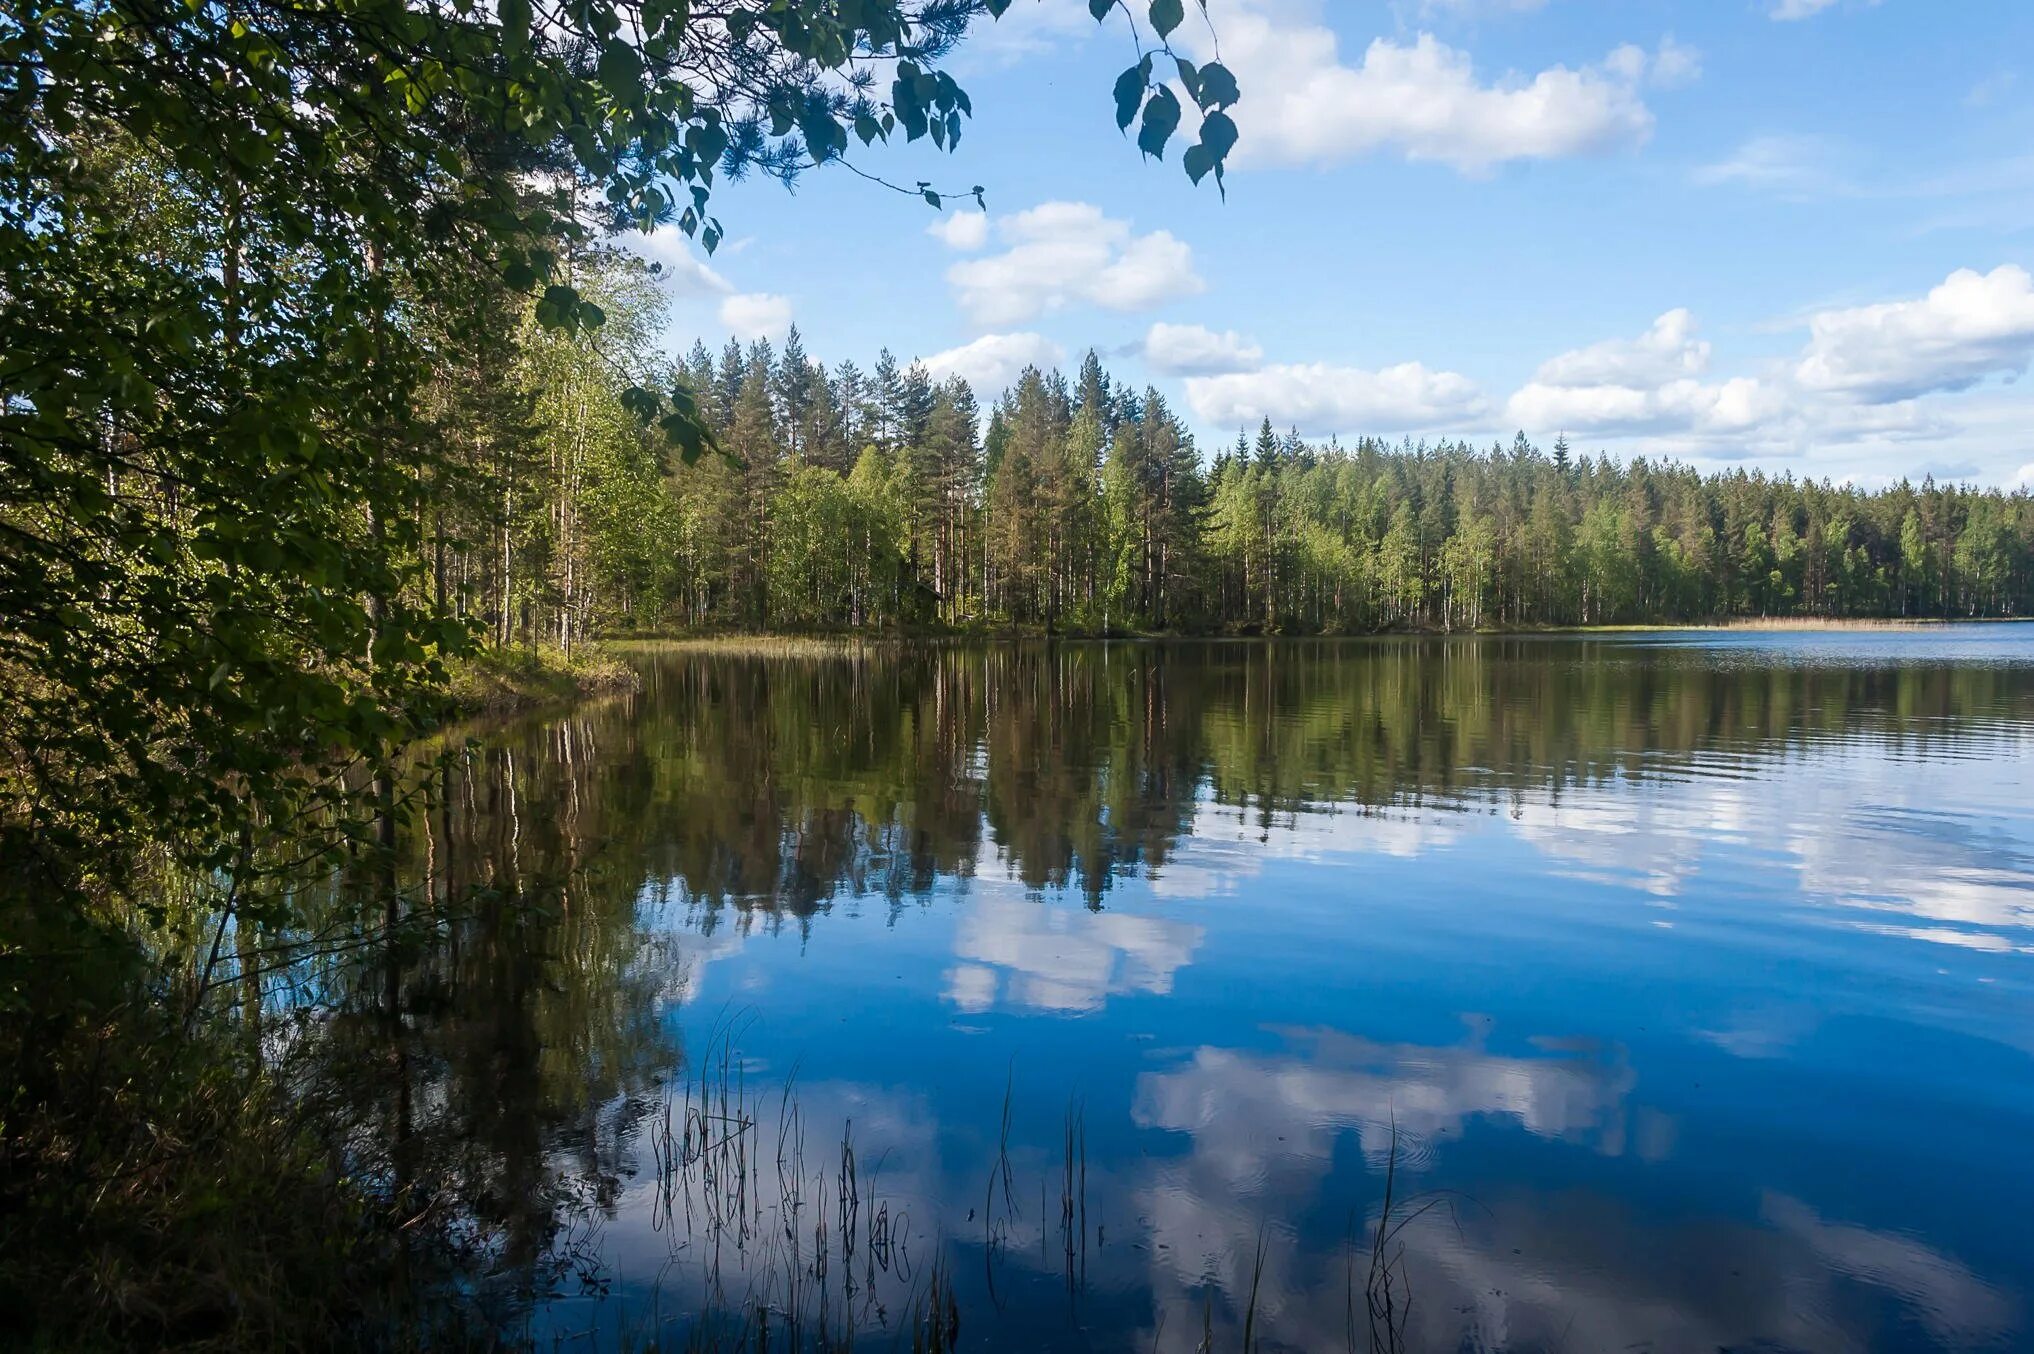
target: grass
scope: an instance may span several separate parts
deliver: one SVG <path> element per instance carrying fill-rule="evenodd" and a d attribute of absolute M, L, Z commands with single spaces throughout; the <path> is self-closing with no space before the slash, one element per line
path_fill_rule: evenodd
<path fill-rule="evenodd" d="M 617 652 L 652 654 L 692 654 L 739 657 L 788 658 L 830 658 L 857 655 L 875 650 L 922 642 L 910 638 L 862 635 L 812 636 L 753 634 L 629 640 L 619 641 L 612 646 Z"/>
<path fill-rule="evenodd" d="M 1993 623 L 2004 618 L 1920 618 L 1765 617 L 1761 618 L 1739 618 L 1717 622 L 1690 622 L 1678 624 L 1639 624 L 1572 627 L 1578 633 L 1648 633 L 1686 631 L 1736 631 L 1769 632 L 1814 631 L 1825 632 L 1923 630 L 1937 630 L 1974 622 Z"/>
<path fill-rule="evenodd" d="M 550 646 L 541 646 L 535 650 L 489 648 L 453 667 L 450 696 L 455 711 L 462 715 L 501 714 L 593 696 L 638 691 L 641 680 L 635 669 L 610 646 L 583 646 L 569 652 Z"/>

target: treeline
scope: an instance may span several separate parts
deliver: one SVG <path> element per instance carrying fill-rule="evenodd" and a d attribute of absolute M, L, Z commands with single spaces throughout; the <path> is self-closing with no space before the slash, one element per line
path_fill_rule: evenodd
<path fill-rule="evenodd" d="M 463 522 L 441 516 L 438 555 L 453 557 L 457 597 L 502 640 L 566 642 L 600 630 L 1023 626 L 1057 632 L 1337 633 L 1781 617 L 1996 617 L 2034 611 L 2034 506 L 2027 495 L 1926 481 L 1874 491 L 1744 469 L 1709 476 L 1674 461 L 1575 456 L 1563 440 L 1544 453 L 1521 435 L 1510 444 L 1315 442 L 1264 425 L 1207 455 L 1160 392 L 1117 382 L 1091 352 L 1073 377 L 1031 369 L 996 395 L 882 352 L 872 368 L 816 361 L 794 328 L 783 344 L 694 345 L 670 370 L 659 368 L 660 294 L 642 266 L 616 255 L 582 289 L 604 301 L 611 319 L 597 337 L 562 337 L 532 325 L 508 371 L 522 398 L 474 387 L 447 404 L 504 410 L 473 470 L 496 487 L 475 497 Z M 666 378 L 691 388 L 725 455 L 668 468 L 621 400 L 628 386 Z"/>

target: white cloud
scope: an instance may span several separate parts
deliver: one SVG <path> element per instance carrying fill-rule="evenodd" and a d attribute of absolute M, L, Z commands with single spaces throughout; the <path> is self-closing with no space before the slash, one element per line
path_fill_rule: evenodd
<path fill-rule="evenodd" d="M 936 377 L 958 374 L 985 396 L 1010 386 L 1027 365 L 1051 370 L 1065 361 L 1064 349 L 1039 334 L 1026 332 L 988 335 L 962 346 L 938 353 L 923 360 L 927 370 Z"/>
<path fill-rule="evenodd" d="M 792 304 L 785 296 L 765 293 L 739 293 L 725 297 L 719 308 L 719 319 L 735 338 L 746 341 L 764 338 L 780 339 L 790 328 L 792 321 Z"/>
<path fill-rule="evenodd" d="M 733 284 L 694 254 L 688 237 L 677 228 L 666 226 L 646 234 L 632 233 L 620 237 L 624 247 L 657 267 L 672 295 L 682 298 L 731 295 L 735 290 Z"/>
<path fill-rule="evenodd" d="M 1013 5 L 994 23 L 970 25 L 966 41 L 958 55 L 957 70 L 965 71 L 1005 66 L 1084 40 L 1102 30 L 1089 11 L 1085 0 L 1027 0 Z"/>
<path fill-rule="evenodd" d="M 1691 312 L 1684 308 L 1662 314 L 1644 336 L 1634 340 L 1612 340 L 1566 353 L 1544 362 L 1534 378 L 1540 383 L 1563 386 L 1654 383 L 1700 374 L 1708 368 L 1711 345 L 1694 337 L 1696 325 Z"/>
<path fill-rule="evenodd" d="M 1683 379 L 1650 389 L 1613 385 L 1562 387 L 1531 383 L 1514 394 L 1507 403 L 1507 421 L 1527 429 L 1550 429 L 1611 434 L 1678 433 L 1713 435 L 1748 432 L 1768 422 L 1786 408 L 1782 393 L 1754 378 L 1742 377 L 1715 384 Z"/>
<path fill-rule="evenodd" d="M 1794 135 L 1759 135 L 1751 138 L 1725 159 L 1698 167 L 1691 176 L 1696 184 L 1706 186 L 1736 185 L 1764 189 L 1790 197 L 1819 196 L 1842 191 L 1847 187 L 1832 166 L 1839 156 L 1836 146 L 1821 137 Z"/>
<path fill-rule="evenodd" d="M 1079 302 L 1127 313 L 1204 291 L 1205 283 L 1195 271 L 1190 247 L 1165 230 L 1137 236 L 1128 222 L 1106 217 L 1098 207 L 1086 203 L 1052 202 L 993 221 L 995 235 L 1007 247 L 1002 253 L 954 264 L 946 273 L 959 305 L 974 323 L 987 329 L 1024 323 Z"/>
<path fill-rule="evenodd" d="M 1263 352 L 1259 345 L 1232 330 L 1218 333 L 1198 324 L 1179 325 L 1160 322 L 1153 325 L 1145 338 L 1143 352 L 1146 363 L 1157 373 L 1176 376 L 1209 375 L 1255 370 L 1261 363 Z"/>
<path fill-rule="evenodd" d="M 2017 265 L 2003 265 L 1986 274 L 1960 269 L 1922 298 L 1819 313 L 1810 318 L 1811 339 L 1795 376 L 1808 389 L 1845 393 L 1867 403 L 1890 403 L 1933 392 L 1966 389 L 1993 375 L 2018 375 L 2034 356 L 2034 277 Z"/>
<path fill-rule="evenodd" d="M 1665 313 L 1641 337 L 1596 344 L 1551 358 L 1506 403 L 1506 422 L 1542 439 L 1561 432 L 1643 440 L 1650 452 L 1734 459 L 1753 454 L 1795 455 L 1819 448 L 1868 442 L 1888 443 L 1943 437 L 1956 430 L 1947 420 L 1909 400 L 1864 404 L 1845 394 L 1804 389 L 1784 364 L 1759 374 L 1704 381 L 1711 355 L 1710 344 L 1694 337 L 1695 322 L 1686 310 Z"/>
<path fill-rule="evenodd" d="M 964 252 L 972 252 L 983 248 L 988 241 L 989 221 L 986 212 L 979 211 L 958 210 L 943 215 L 928 226 L 927 233 L 938 239 L 949 248 Z"/>
<path fill-rule="evenodd" d="M 1650 79 L 1655 86 L 1665 89 L 1683 88 L 1700 80 L 1702 72 L 1702 59 L 1698 49 L 1678 42 L 1671 36 L 1663 38 L 1651 62 Z"/>
<path fill-rule="evenodd" d="M 1326 364 L 1272 365 L 1255 372 L 1190 378 L 1186 384 L 1188 402 L 1201 420 L 1223 427 L 1254 426 L 1267 417 L 1278 427 L 1294 426 L 1306 434 L 1451 430 L 1484 413 L 1488 405 L 1474 383 L 1460 373 L 1431 370 L 1414 361 L 1375 371 Z"/>
<path fill-rule="evenodd" d="M 2020 467 L 2013 482 L 2014 487 L 2034 491 L 2034 462 L 2030 462 Z"/>
<path fill-rule="evenodd" d="M 1769 14 L 1774 21 L 1796 21 L 1810 17 L 1835 5 L 1838 0 L 1779 0 Z"/>
<path fill-rule="evenodd" d="M 1324 24 L 1289 16 L 1275 0 L 1233 0 L 1220 17 L 1221 56 L 1246 92 L 1234 115 L 1241 134 L 1233 159 L 1241 164 L 1334 165 L 1377 151 L 1397 151 L 1409 159 L 1439 162 L 1473 174 L 1505 162 L 1603 152 L 1642 143 L 1655 123 L 1638 90 L 1649 74 L 1665 83 L 1686 82 L 1698 67 L 1692 50 L 1672 43 L 1654 58 L 1635 47 L 1620 48 L 1600 65 L 1550 67 L 1529 77 L 1510 74 L 1488 83 L 1478 76 L 1469 55 L 1424 32 L 1408 43 L 1382 37 L 1371 42 L 1357 65 L 1344 62 L 1336 34 Z M 1196 55 L 1213 55 L 1197 32 L 1187 40 L 1204 46 Z"/>
<path fill-rule="evenodd" d="M 1532 381 L 1515 393 L 1507 403 L 1507 421 L 1528 430 L 1560 430 L 1611 434 L 1672 433 L 1718 434 L 1741 433 L 1766 423 L 1785 410 L 1784 396 L 1768 384 L 1746 376 L 1712 384 L 1697 379 L 1709 368 L 1711 345 L 1693 336 L 1696 325 L 1690 311 L 1679 309 L 1662 314 L 1645 334 L 1635 339 L 1603 342 L 1556 356 L 1543 364 Z"/>
<path fill-rule="evenodd" d="M 623 237 L 624 247 L 657 266 L 670 295 L 681 301 L 718 301 L 717 311 L 720 324 L 739 340 L 779 339 L 789 330 L 794 312 L 789 297 L 771 293 L 738 291 L 736 285 L 693 253 L 688 238 L 675 228 L 665 227 L 645 235 L 636 233 Z"/>

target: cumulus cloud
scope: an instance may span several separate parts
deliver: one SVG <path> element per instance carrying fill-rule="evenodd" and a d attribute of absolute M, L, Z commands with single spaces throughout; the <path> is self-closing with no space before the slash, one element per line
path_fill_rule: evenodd
<path fill-rule="evenodd" d="M 1712 352 L 1688 310 L 1669 311 L 1637 338 L 1598 343 L 1550 358 L 1506 403 L 1507 422 L 1543 437 L 1559 431 L 1651 440 L 1657 450 L 1724 456 L 1805 451 L 1819 446 L 1941 438 L 1958 430 L 1953 421 L 1918 398 L 1933 391 L 1961 388 L 1998 372 L 2018 372 L 2034 354 L 2034 291 L 2026 274 L 2007 267 L 1991 275 L 1959 274 L 1923 299 L 1810 316 L 1810 341 L 1796 358 L 1768 364 L 1756 374 L 1706 380 Z"/>
<path fill-rule="evenodd" d="M 1810 341 L 1795 376 L 1808 389 L 1841 392 L 1869 403 L 1896 402 L 1932 392 L 1967 389 L 1990 376 L 2021 374 L 2034 356 L 2034 279 L 2023 267 L 2003 265 L 1986 274 L 1960 269 L 1921 298 L 1818 313 L 1810 318 Z"/>
<path fill-rule="evenodd" d="M 792 306 L 788 297 L 766 293 L 738 293 L 725 297 L 719 308 L 720 321 L 735 338 L 745 341 L 765 338 L 780 339 L 789 329 L 792 322 Z"/>
<path fill-rule="evenodd" d="M 2014 487 L 2034 491 L 2034 462 L 2030 462 L 2020 467 L 2014 481 Z"/>
<path fill-rule="evenodd" d="M 990 334 L 961 346 L 938 353 L 923 360 L 927 369 L 935 378 L 958 374 L 979 392 L 991 393 L 1011 385 L 1027 365 L 1048 369 L 1061 365 L 1065 359 L 1065 349 L 1036 333 Z"/>
<path fill-rule="evenodd" d="M 688 237 L 675 227 L 663 227 L 648 233 L 632 233 L 622 237 L 624 247 L 657 267 L 671 294 L 680 299 L 731 295 L 736 289 L 728 280 L 694 254 Z"/>
<path fill-rule="evenodd" d="M 1432 370 L 1414 361 L 1375 371 L 1327 364 L 1271 365 L 1258 371 L 1189 378 L 1186 384 L 1188 402 L 1200 420 L 1220 426 L 1254 426 L 1268 417 L 1278 427 L 1293 426 L 1309 436 L 1356 432 L 1446 431 L 1483 415 L 1488 405 L 1474 383 L 1460 373 Z"/>
<path fill-rule="evenodd" d="M 1182 325 L 1160 322 L 1154 324 L 1146 335 L 1143 348 L 1144 360 L 1156 373 L 1175 376 L 1211 375 L 1255 370 L 1261 363 L 1263 352 L 1259 345 L 1232 330 L 1219 333 L 1197 324 Z"/>
<path fill-rule="evenodd" d="M 1233 115 L 1242 134 L 1235 153 L 1236 164 L 1332 165 L 1384 150 L 1478 174 L 1506 161 L 1568 157 L 1637 145 L 1649 137 L 1655 122 L 1639 91 L 1649 79 L 1662 84 L 1684 83 L 1700 69 L 1694 50 L 1671 42 L 1655 57 L 1636 47 L 1621 47 L 1599 64 L 1549 67 L 1534 74 L 1483 79 L 1467 54 L 1424 32 L 1407 42 L 1378 37 L 1353 64 L 1343 58 L 1337 35 L 1324 24 L 1293 17 L 1273 0 L 1235 0 L 1221 15 L 1221 55 L 1248 93 Z"/>
<path fill-rule="evenodd" d="M 1025 323 L 1073 304 L 1087 304 L 1114 311 L 1133 312 L 1204 291 L 1205 283 L 1195 270 L 1190 246 L 1164 230 L 1137 236 L 1128 222 L 1106 217 L 1098 206 L 1075 202 L 1051 202 L 993 221 L 994 234 L 1006 247 L 1002 252 L 954 264 L 946 273 L 959 305 L 977 326 L 995 328 Z"/>
<path fill-rule="evenodd" d="M 1507 403 L 1508 421 L 1525 428 L 1572 430 L 1611 434 L 1668 433 L 1724 434 L 1745 432 L 1759 427 L 1784 409 L 1783 395 L 1754 378 L 1742 377 L 1715 384 L 1683 379 L 1650 390 L 1614 385 L 1583 387 L 1553 387 L 1532 383 L 1515 393 Z"/>
<path fill-rule="evenodd" d="M 961 210 L 945 214 L 928 226 L 927 232 L 950 248 L 964 252 L 972 252 L 983 248 L 988 241 L 989 221 L 986 212 Z"/>
<path fill-rule="evenodd" d="M 1699 380 L 1710 364 L 1711 345 L 1695 337 L 1695 322 L 1689 310 L 1678 309 L 1662 315 L 1637 339 L 1608 341 L 1561 354 L 1542 364 L 1532 381 L 1518 391 L 1507 402 L 1507 420 L 1523 428 L 1618 434 L 1661 433 L 1741 433 L 1767 422 L 1784 410 L 1783 396 L 1769 385 L 1748 376 L 1715 383 Z"/>
<path fill-rule="evenodd" d="M 736 340 L 781 339 L 793 324 L 793 305 L 788 297 L 772 293 L 739 291 L 735 284 L 694 254 L 687 238 L 675 228 L 662 228 L 646 235 L 638 234 L 624 237 L 625 248 L 657 266 L 669 294 L 681 301 L 718 302 L 717 314 L 721 324 Z"/>
<path fill-rule="evenodd" d="M 1694 337 L 1696 325 L 1691 311 L 1681 307 L 1660 316 L 1646 334 L 1634 340 L 1612 340 L 1566 353 L 1544 362 L 1535 376 L 1537 382 L 1559 386 L 1654 383 L 1699 374 L 1708 369 L 1711 345 Z"/>

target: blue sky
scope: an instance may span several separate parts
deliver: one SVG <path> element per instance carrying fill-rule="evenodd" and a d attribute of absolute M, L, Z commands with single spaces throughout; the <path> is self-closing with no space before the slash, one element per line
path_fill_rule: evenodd
<path fill-rule="evenodd" d="M 795 320 L 815 356 L 868 362 L 882 346 L 967 375 L 990 394 L 1027 361 L 1073 363 L 1094 346 L 1121 377 L 1158 386 L 1210 445 L 1265 417 L 1315 436 L 1529 437 L 1599 449 L 1880 484 L 1910 474 L 2034 486 L 2034 277 L 2034 70 L 2034 3 L 1993 0 L 1208 0 L 1214 35 L 1243 88 L 1227 201 L 1189 184 L 1176 161 L 1146 162 L 1113 128 L 1109 86 L 1135 53 L 1121 20 L 1096 26 L 1081 0 L 1022 0 L 950 62 L 977 109 L 955 156 L 918 144 L 866 152 L 860 163 L 893 179 L 988 189 L 988 217 L 933 211 L 836 170 L 807 174 L 793 194 L 765 181 L 725 187 L 715 203 L 729 240 L 705 268 L 671 235 L 645 246 L 672 266 L 676 343 L 781 334 Z M 1212 40 L 1191 18 L 1182 45 L 1205 59 Z"/>

